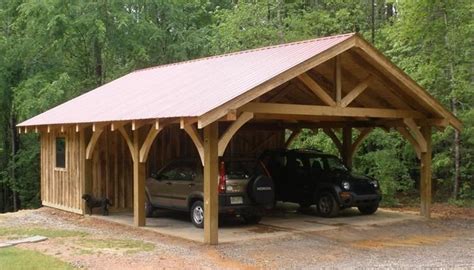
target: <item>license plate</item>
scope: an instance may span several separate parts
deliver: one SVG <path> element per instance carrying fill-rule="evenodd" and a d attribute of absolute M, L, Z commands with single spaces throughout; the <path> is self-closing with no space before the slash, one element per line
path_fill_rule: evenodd
<path fill-rule="evenodd" d="M 243 204 L 243 198 L 241 197 L 230 197 L 230 200 L 231 204 Z"/>

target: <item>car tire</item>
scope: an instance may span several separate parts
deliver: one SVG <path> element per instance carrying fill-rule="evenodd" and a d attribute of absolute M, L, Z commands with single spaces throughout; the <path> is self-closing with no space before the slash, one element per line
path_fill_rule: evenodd
<path fill-rule="evenodd" d="M 244 215 L 242 216 L 245 222 L 245 223 L 250 224 L 257 224 L 261 221 L 262 217 L 263 216 L 256 214 L 252 214 L 254 215 Z"/>
<path fill-rule="evenodd" d="M 145 204 L 145 215 L 147 218 L 152 217 L 153 217 L 153 215 L 155 208 L 151 203 L 149 199 L 147 198 L 146 197 Z"/>
<path fill-rule="evenodd" d="M 359 206 L 358 209 L 361 213 L 361 214 L 366 215 L 370 215 L 376 212 L 378 208 L 378 203 L 376 204 L 369 205 L 363 206 Z"/>
<path fill-rule="evenodd" d="M 333 217 L 337 216 L 339 209 L 339 207 L 334 197 L 331 193 L 322 193 L 319 197 L 317 201 L 317 206 L 319 214 L 323 217 Z"/>
<path fill-rule="evenodd" d="M 190 210 L 190 215 L 191 221 L 195 227 L 199 228 L 203 228 L 204 226 L 204 209 L 203 202 L 199 200 L 193 203 Z"/>

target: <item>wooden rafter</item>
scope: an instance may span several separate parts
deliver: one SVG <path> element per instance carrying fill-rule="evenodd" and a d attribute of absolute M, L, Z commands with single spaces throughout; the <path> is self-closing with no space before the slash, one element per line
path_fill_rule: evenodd
<path fill-rule="evenodd" d="M 327 105 L 332 106 L 336 106 L 336 102 L 324 91 L 322 87 L 307 74 L 305 73 L 304 73 L 298 76 L 299 81 L 300 80 L 322 101 Z"/>
<path fill-rule="evenodd" d="M 218 155 L 222 157 L 224 153 L 227 146 L 231 139 L 240 128 L 246 123 L 252 119 L 253 119 L 254 115 L 253 113 L 245 112 L 243 112 L 237 119 L 237 120 L 230 125 L 225 132 L 219 139 L 218 146 Z"/>
<path fill-rule="evenodd" d="M 253 113 L 276 114 L 299 115 L 331 116 L 354 117 L 363 117 L 386 118 L 423 118 L 423 114 L 415 111 L 390 109 L 368 108 L 363 108 L 347 107 L 343 108 L 339 107 L 306 105 L 287 104 L 265 103 L 250 103 L 241 107 L 241 111 L 253 112 Z"/>
<path fill-rule="evenodd" d="M 335 58 L 335 79 L 334 77 L 335 82 L 336 102 L 336 103 L 339 107 L 341 103 L 342 93 L 342 80 L 341 61 L 341 55 L 337 55 Z"/>
<path fill-rule="evenodd" d="M 217 120 L 226 114 L 229 109 L 237 109 L 245 104 L 249 103 L 257 97 L 262 95 L 293 78 L 336 56 L 337 55 L 352 48 L 355 44 L 355 36 L 354 36 L 326 50 L 298 65 L 285 71 L 280 74 L 248 91 L 244 94 L 235 99 L 224 104 L 199 117 L 198 124 L 198 128 L 202 128 Z"/>
<path fill-rule="evenodd" d="M 349 93 L 345 95 L 345 97 L 341 100 L 340 105 L 342 107 L 346 107 L 361 94 L 366 90 L 369 84 L 370 79 L 371 81 L 371 76 L 368 76 L 368 77 L 355 86 Z"/>

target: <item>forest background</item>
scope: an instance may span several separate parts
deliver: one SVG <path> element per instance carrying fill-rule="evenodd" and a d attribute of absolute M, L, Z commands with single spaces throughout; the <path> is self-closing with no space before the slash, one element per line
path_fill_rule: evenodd
<path fill-rule="evenodd" d="M 0 212 L 40 207 L 39 152 L 38 134 L 18 135 L 15 127 L 17 123 L 136 69 L 263 46 L 350 32 L 359 32 L 460 118 L 465 125 L 461 133 L 451 128 L 433 133 L 433 195 L 435 201 L 470 206 L 474 204 L 474 81 L 473 50 L 474 27 L 473 22 L 474 1 L 467 0 L 292 0 L 241 1 L 233 0 L 107 0 L 85 1 L 51 0 L 0 0 Z M 396 133 L 376 129 L 360 147 L 354 162 L 355 170 L 373 176 L 381 181 L 385 205 L 414 204 L 419 201 L 418 192 L 419 163 L 411 146 Z M 305 130 L 291 147 L 316 148 L 333 153 L 337 152 L 330 139 L 323 134 Z"/>

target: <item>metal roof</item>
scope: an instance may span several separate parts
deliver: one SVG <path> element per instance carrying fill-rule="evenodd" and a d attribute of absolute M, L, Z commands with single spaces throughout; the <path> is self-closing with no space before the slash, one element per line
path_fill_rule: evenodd
<path fill-rule="evenodd" d="M 356 35 L 352 33 L 347 34 L 315 39 L 233 53 L 144 69 L 130 73 L 62 104 L 19 124 L 18 126 L 30 126 L 103 122 L 176 117 L 193 117 L 200 116 L 241 95 L 283 72 Z"/>

